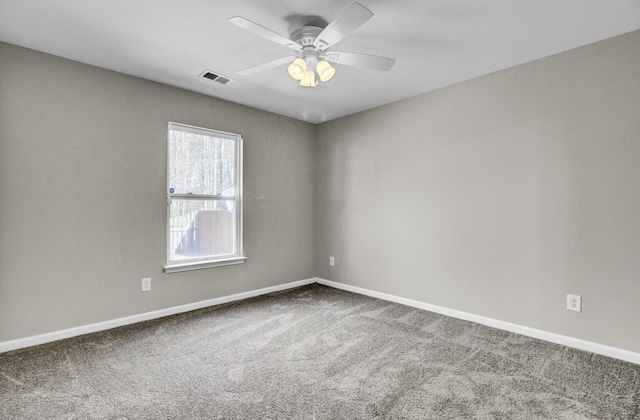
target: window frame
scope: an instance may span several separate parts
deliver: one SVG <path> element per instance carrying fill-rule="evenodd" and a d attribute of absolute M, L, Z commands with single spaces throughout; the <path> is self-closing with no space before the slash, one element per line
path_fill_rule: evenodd
<path fill-rule="evenodd" d="M 243 202 L 242 198 L 243 188 L 243 171 L 242 167 L 243 157 L 243 139 L 241 135 L 227 132 L 173 122 L 169 122 L 167 130 L 167 185 L 166 190 L 167 194 L 166 239 L 166 263 L 164 267 L 165 273 L 171 273 L 222 266 L 241 264 L 247 260 L 243 248 Z M 170 192 L 171 144 L 171 131 L 178 131 L 235 141 L 235 173 L 234 196 L 228 196 L 204 194 L 176 193 Z M 234 235 L 236 246 L 236 253 L 219 257 L 208 256 L 181 261 L 171 261 L 170 237 L 171 233 L 171 204 L 173 199 L 188 200 L 209 200 L 213 201 L 234 200 L 235 214 L 235 230 Z"/>

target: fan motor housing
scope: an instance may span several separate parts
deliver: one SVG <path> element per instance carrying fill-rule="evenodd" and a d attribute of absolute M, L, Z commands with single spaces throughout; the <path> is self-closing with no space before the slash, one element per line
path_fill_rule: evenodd
<path fill-rule="evenodd" d="M 322 32 L 323 28 L 318 27 L 311 25 L 306 25 L 294 31 L 291 35 L 290 39 L 297 43 L 303 47 L 312 46 L 314 42 L 318 35 Z"/>

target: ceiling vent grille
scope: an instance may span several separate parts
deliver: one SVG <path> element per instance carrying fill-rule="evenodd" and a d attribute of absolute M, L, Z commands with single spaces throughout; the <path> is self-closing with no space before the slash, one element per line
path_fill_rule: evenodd
<path fill-rule="evenodd" d="M 199 76 L 222 84 L 227 84 L 233 81 L 233 80 L 229 78 L 215 73 L 209 70 L 206 70 L 199 75 Z"/>

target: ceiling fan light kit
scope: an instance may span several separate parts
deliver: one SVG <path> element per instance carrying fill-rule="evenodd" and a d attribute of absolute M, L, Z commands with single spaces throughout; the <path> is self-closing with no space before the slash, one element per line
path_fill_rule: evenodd
<path fill-rule="evenodd" d="M 326 60 L 321 60 L 316 66 L 316 70 L 318 74 L 321 81 L 326 82 L 334 76 L 336 72 L 335 68 Z"/>
<path fill-rule="evenodd" d="M 293 79 L 298 80 L 300 86 L 313 88 L 317 86 L 318 80 L 323 83 L 328 81 L 336 75 L 336 70 L 329 62 L 350 66 L 361 67 L 377 70 L 390 70 L 396 60 L 390 58 L 365 54 L 328 51 L 330 47 L 343 39 L 361 26 L 374 15 L 370 10 L 356 2 L 352 4 L 323 29 L 312 25 L 306 25 L 294 31 L 289 38 L 283 36 L 251 21 L 239 16 L 228 18 L 229 22 L 241 28 L 280 44 L 296 52 L 295 56 L 282 58 L 245 69 L 236 73 L 245 76 L 276 67 L 289 62 L 288 73 Z"/>
<path fill-rule="evenodd" d="M 305 57 L 301 57 L 297 58 L 289 65 L 288 70 L 289 75 L 294 79 L 300 81 L 299 85 L 305 87 L 313 87 L 317 86 L 316 72 L 320 82 L 326 82 L 332 78 L 335 74 L 336 70 L 330 63 L 325 60 L 318 61 L 317 56 L 312 54 Z"/>
<path fill-rule="evenodd" d="M 289 74 L 293 79 L 298 80 L 302 80 L 303 77 L 306 71 L 307 67 L 305 60 L 301 58 L 297 58 L 289 65 L 288 70 Z"/>
<path fill-rule="evenodd" d="M 316 87 L 317 83 L 316 82 L 316 77 L 314 72 L 310 70 L 306 70 L 303 77 L 300 81 L 299 85 L 305 87 L 312 87 L 310 88 Z"/>

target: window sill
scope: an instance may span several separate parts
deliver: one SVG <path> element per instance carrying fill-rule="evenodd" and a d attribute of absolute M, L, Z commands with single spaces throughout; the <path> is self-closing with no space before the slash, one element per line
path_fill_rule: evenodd
<path fill-rule="evenodd" d="M 247 257 L 233 257 L 233 258 L 217 260 L 213 261 L 203 261 L 193 262 L 177 263 L 166 265 L 164 268 L 165 273 L 173 273 L 201 269 L 223 266 L 241 264 L 246 261 Z"/>

